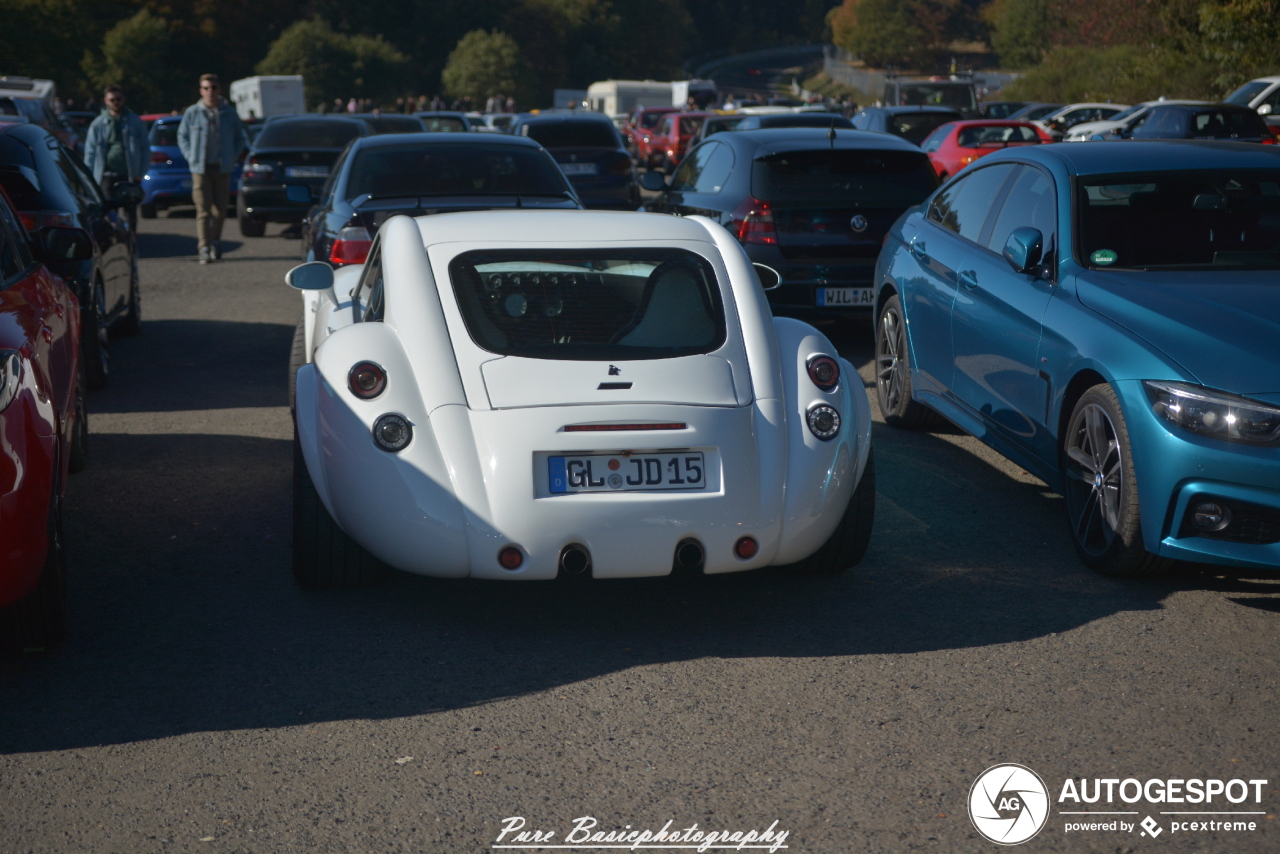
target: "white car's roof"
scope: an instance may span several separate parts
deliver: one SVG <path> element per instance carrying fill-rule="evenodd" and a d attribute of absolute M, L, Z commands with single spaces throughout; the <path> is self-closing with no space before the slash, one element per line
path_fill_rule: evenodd
<path fill-rule="evenodd" d="M 416 221 L 426 246 L 450 242 L 547 243 L 563 245 L 576 245 L 586 242 L 617 242 L 691 240 L 708 242 L 712 239 L 701 224 L 679 217 L 653 213 L 562 210 L 513 210 L 450 213 L 416 217 Z"/>

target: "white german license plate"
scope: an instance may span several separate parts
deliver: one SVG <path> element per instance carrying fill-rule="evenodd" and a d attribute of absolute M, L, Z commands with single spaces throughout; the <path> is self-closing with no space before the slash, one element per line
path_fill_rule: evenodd
<path fill-rule="evenodd" d="M 562 163 L 560 164 L 565 175 L 594 175 L 598 173 L 598 165 L 594 163 Z"/>
<path fill-rule="evenodd" d="M 286 177 L 327 177 L 331 169 L 327 166 L 289 166 L 286 169 Z"/>
<path fill-rule="evenodd" d="M 643 454 L 592 454 L 553 456 L 548 459 L 550 493 L 557 494 L 592 492 L 703 490 L 707 479 L 702 452 Z"/>
<path fill-rule="evenodd" d="M 843 288 L 817 288 L 817 306 L 824 307 L 868 307 L 874 304 L 873 288 L 858 288 L 847 287 Z"/>

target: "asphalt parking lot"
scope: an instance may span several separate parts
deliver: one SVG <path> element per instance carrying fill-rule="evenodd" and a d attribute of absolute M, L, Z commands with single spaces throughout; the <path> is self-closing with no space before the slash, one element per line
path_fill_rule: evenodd
<path fill-rule="evenodd" d="M 962 433 L 905 433 L 875 424 L 878 487 L 876 528 L 864 564 L 839 578 L 811 578 L 764 572 L 725 577 L 527 585 L 396 577 L 361 591 L 302 593 L 289 578 L 291 430 L 284 373 L 300 300 L 281 281 L 299 249 L 273 225 L 264 239 L 241 239 L 229 223 L 223 264 L 196 265 L 193 218 L 177 214 L 142 223 L 143 334 L 112 344 L 110 386 L 90 396 L 90 466 L 69 484 L 71 635 L 60 652 L 0 660 L 0 850 L 12 852 L 461 852 L 489 850 L 509 816 L 563 837 L 582 816 L 609 828 L 762 829 L 777 821 L 790 852 L 992 852 L 965 810 L 974 778 L 997 762 L 1024 763 L 1049 783 L 1053 815 L 1025 851 L 1274 851 L 1280 848 L 1280 747 L 1276 735 L 1280 642 L 1280 577 L 1237 576 L 1190 566 L 1153 581 L 1117 582 L 1087 572 L 1072 550 L 1060 496 Z M 1065 778 L 1265 778 L 1260 803 L 1186 809 L 1256 810 L 1250 832 L 1067 832 L 1057 791 Z M 867 382 L 871 376 L 871 325 L 829 330 Z"/>

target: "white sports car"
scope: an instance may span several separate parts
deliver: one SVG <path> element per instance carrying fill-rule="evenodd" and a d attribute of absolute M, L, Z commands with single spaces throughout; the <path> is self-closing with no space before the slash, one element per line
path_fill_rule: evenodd
<path fill-rule="evenodd" d="M 383 562 L 406 572 L 443 577 L 538 579 L 588 572 L 597 579 L 665 575 L 677 567 L 714 574 L 782 564 L 813 572 L 841 572 L 863 558 L 875 511 L 869 404 L 861 378 L 817 329 L 796 320 L 772 317 L 757 272 L 729 232 L 709 219 L 648 214 L 526 210 L 390 218 L 380 229 L 364 264 L 334 271 L 321 262 L 300 265 L 285 280 L 303 292 L 304 312 L 295 341 L 294 574 L 303 586 L 331 586 L 367 580 Z"/>

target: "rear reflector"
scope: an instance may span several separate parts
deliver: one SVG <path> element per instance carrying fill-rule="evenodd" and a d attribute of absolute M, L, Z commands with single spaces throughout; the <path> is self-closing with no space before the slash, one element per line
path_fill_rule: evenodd
<path fill-rule="evenodd" d="M 754 557 L 758 552 L 759 547 L 757 541 L 751 537 L 747 536 L 739 539 L 734 546 L 734 552 L 737 557 L 744 560 L 748 560 Z"/>
<path fill-rule="evenodd" d="M 506 546 L 499 552 L 498 559 L 500 564 L 504 569 L 511 570 L 519 569 L 523 562 L 523 555 L 520 549 L 514 546 Z"/>
<path fill-rule="evenodd" d="M 688 424 L 680 422 L 671 422 L 669 423 L 642 423 L 620 424 L 597 424 L 567 425 L 562 429 L 566 432 L 600 432 L 623 431 L 686 430 Z"/>

